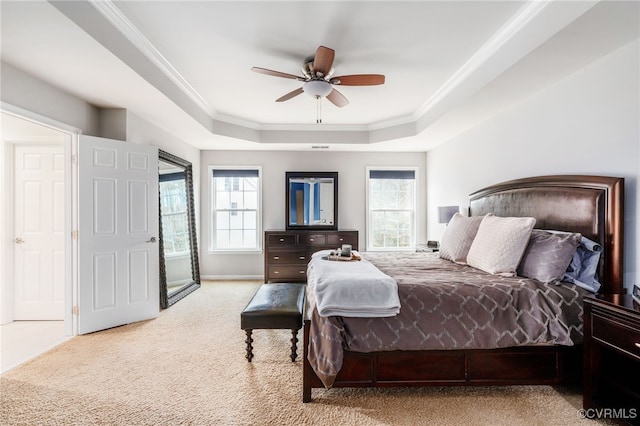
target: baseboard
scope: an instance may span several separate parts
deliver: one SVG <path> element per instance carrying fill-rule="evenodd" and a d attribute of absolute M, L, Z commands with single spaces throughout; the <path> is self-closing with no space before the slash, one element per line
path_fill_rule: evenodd
<path fill-rule="evenodd" d="M 201 280 L 216 280 L 220 281 L 223 280 L 227 281 L 248 280 L 255 280 L 264 281 L 264 275 L 200 275 Z"/>

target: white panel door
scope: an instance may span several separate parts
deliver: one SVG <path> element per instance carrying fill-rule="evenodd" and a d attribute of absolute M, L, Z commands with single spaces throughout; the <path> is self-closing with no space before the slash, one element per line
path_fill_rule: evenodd
<path fill-rule="evenodd" d="M 78 305 L 78 332 L 82 334 L 156 317 L 159 312 L 159 250 L 158 237 L 159 229 L 158 206 L 158 159 L 156 147 L 86 136 L 81 136 L 79 140 L 78 229 L 79 270 Z"/>
<path fill-rule="evenodd" d="M 14 315 L 14 320 L 64 320 L 65 258 L 64 247 L 65 215 L 64 146 L 24 146 L 16 145 L 14 152 L 14 171 L 15 175 L 14 208 Z"/>

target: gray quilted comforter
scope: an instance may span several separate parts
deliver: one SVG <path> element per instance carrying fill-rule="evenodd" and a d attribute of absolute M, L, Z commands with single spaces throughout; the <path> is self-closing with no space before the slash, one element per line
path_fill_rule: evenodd
<path fill-rule="evenodd" d="M 402 350 L 485 349 L 541 344 L 575 345 L 582 342 L 582 299 L 586 291 L 571 284 L 549 285 L 519 277 L 502 277 L 489 274 L 471 267 L 440 259 L 436 253 L 365 253 L 365 257 L 397 281 L 401 308 L 398 316 L 383 318 L 319 317 L 315 304 L 313 287 L 315 278 L 311 270 L 308 279 L 308 296 L 310 325 L 308 361 L 326 387 L 331 387 L 342 365 L 344 350 L 363 352 Z"/>

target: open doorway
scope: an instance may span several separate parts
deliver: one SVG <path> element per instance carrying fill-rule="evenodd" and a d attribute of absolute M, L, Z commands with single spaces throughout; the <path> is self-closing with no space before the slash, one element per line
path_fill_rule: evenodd
<path fill-rule="evenodd" d="M 0 286 L 0 323 L 2 372 L 49 349 L 70 337 L 72 330 L 70 315 L 71 269 L 68 264 L 70 245 L 68 241 L 71 231 L 70 172 L 65 155 L 71 146 L 72 134 L 2 111 L 1 121 L 2 127 L 3 202 L 2 225 L 6 244 L 3 248 L 2 275 Z"/>

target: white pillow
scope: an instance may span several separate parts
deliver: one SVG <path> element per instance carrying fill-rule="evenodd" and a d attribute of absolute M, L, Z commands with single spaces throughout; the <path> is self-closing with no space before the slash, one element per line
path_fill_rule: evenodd
<path fill-rule="evenodd" d="M 466 264 L 467 255 L 483 218 L 483 216 L 466 217 L 456 212 L 448 224 L 441 240 L 439 257 L 448 260 L 461 264 Z"/>
<path fill-rule="evenodd" d="M 514 276 L 521 259 L 529 241 L 536 219 L 529 217 L 500 217 L 489 214 L 483 218 L 475 238 L 472 243 L 467 258 L 467 264 L 471 266 L 489 273 L 504 276 Z"/>

